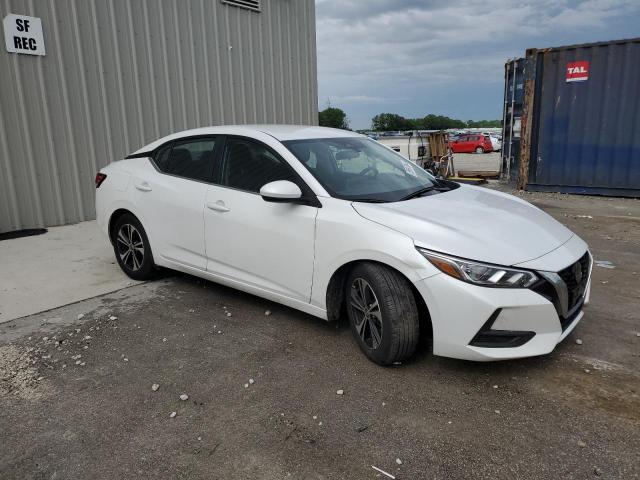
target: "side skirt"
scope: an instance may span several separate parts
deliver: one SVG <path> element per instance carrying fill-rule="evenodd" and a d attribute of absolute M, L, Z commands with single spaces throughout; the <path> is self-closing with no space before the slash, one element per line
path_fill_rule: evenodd
<path fill-rule="evenodd" d="M 320 318 L 324 320 L 328 320 L 326 310 L 306 302 L 289 297 L 281 295 L 259 287 L 241 282 L 231 278 L 195 268 L 183 265 L 179 263 L 167 260 L 166 258 L 162 258 L 155 261 L 158 265 L 192 275 L 251 294 L 279 303 L 303 312 Z"/>

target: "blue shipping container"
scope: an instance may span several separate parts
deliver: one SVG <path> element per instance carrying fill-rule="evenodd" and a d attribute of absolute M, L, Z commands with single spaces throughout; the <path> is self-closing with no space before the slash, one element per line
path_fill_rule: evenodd
<path fill-rule="evenodd" d="M 532 69 L 535 84 L 531 118 L 527 120 L 531 128 L 528 177 L 528 189 L 559 192 L 624 196 L 640 196 L 640 38 L 634 39 L 538 50 L 528 50 L 526 69 Z"/>

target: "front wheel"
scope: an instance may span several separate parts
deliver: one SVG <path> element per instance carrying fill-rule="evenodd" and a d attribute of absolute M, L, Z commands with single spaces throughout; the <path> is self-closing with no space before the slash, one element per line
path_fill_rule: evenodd
<path fill-rule="evenodd" d="M 373 263 L 358 264 L 351 272 L 346 283 L 346 293 L 347 309 L 352 331 L 362 351 L 373 361 L 381 365 L 389 365 L 412 356 L 417 346 L 419 337 L 419 321 L 418 310 L 413 293 L 407 280 L 397 272 L 385 266 Z"/>
<path fill-rule="evenodd" d="M 480 154 L 484 153 L 484 149 L 482 147 L 478 147 L 475 149 L 475 153 Z"/>
<path fill-rule="evenodd" d="M 116 222 L 113 232 L 113 238 L 114 250 L 118 264 L 124 272 L 131 278 L 137 280 L 147 280 L 153 278 L 156 272 L 155 266 L 148 238 L 142 225 L 136 217 L 130 214 L 124 214 Z"/>

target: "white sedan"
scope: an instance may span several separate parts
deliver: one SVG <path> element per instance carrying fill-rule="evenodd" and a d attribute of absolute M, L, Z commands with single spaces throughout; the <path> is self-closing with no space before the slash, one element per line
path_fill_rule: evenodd
<path fill-rule="evenodd" d="M 437 179 L 388 148 L 364 136 L 347 131 L 305 126 L 228 126 L 190 130 L 167 136 L 100 170 L 96 177 L 97 221 L 113 245 L 117 261 L 124 272 L 134 279 L 150 279 L 159 267 L 175 269 L 261 296 L 330 321 L 347 315 L 359 347 L 373 361 L 385 365 L 405 359 L 415 351 L 421 336 L 431 336 L 435 355 L 482 361 L 525 357 L 549 353 L 580 322 L 590 289 L 591 257 L 585 242 L 541 210 L 516 197 L 490 190 Z"/>

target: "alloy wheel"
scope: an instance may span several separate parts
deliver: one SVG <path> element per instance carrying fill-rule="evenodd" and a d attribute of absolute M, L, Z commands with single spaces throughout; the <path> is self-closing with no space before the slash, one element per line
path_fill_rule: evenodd
<path fill-rule="evenodd" d="M 144 243 L 140 232 L 132 224 L 123 224 L 118 231 L 117 240 L 117 246 L 118 254 L 123 264 L 130 270 L 134 272 L 140 269 L 143 263 L 145 250 L 144 247 Z"/>
<path fill-rule="evenodd" d="M 351 285 L 350 306 L 355 328 L 357 333 L 363 342 L 371 349 L 376 349 L 381 345 L 383 330 L 382 315 L 379 303 L 374 291 L 368 282 L 361 278 L 355 278 Z"/>

